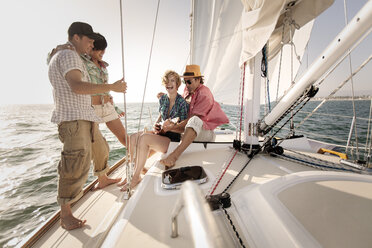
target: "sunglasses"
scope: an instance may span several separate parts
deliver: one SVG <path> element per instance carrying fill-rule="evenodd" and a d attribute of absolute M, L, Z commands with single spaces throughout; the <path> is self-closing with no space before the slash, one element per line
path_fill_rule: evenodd
<path fill-rule="evenodd" d="M 192 82 L 189 78 L 188 80 L 183 80 L 184 85 L 185 84 L 190 84 L 188 85 L 192 84 Z"/>

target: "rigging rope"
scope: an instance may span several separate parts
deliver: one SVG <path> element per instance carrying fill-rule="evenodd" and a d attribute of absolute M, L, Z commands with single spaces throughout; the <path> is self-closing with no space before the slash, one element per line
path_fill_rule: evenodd
<path fill-rule="evenodd" d="M 243 66 L 243 73 L 242 86 L 241 97 L 241 101 L 240 118 L 239 135 L 239 141 L 241 141 L 242 127 L 243 123 L 242 125 L 243 118 L 244 102 L 244 98 L 245 82 L 245 76 L 246 70 L 245 72 L 246 66 L 246 61 Z"/>
<path fill-rule="evenodd" d="M 240 90 L 239 94 L 240 110 L 240 115 L 239 134 L 239 141 L 241 141 L 242 128 L 243 122 L 244 99 L 245 74 L 246 64 L 246 61 L 243 65 L 242 73 L 241 78 Z M 217 177 L 216 176 L 216 181 L 212 184 L 211 188 L 208 192 L 207 195 L 212 195 L 216 189 L 226 172 L 229 167 L 230 166 L 238 151 L 239 150 L 236 150 L 232 157 L 230 161 L 225 168 L 222 167 L 221 171 Z"/>
<path fill-rule="evenodd" d="M 290 118 L 286 121 L 285 122 L 281 127 L 279 127 L 277 131 L 273 133 L 269 139 L 270 140 L 275 137 L 276 134 L 293 118 L 306 104 L 310 99 L 311 98 L 307 98 L 304 103 L 303 101 L 304 99 L 299 100 L 297 104 L 295 105 L 291 105 L 294 106 L 290 108 L 287 112 L 287 115 L 289 111 L 290 113 L 291 111 L 292 113 L 291 118 Z M 295 109 L 295 108 L 301 104 L 302 102 L 302 104 L 296 112 L 292 112 Z M 291 134 L 291 132 L 290 132 L 288 136 L 292 135 Z M 295 129 L 291 129 L 289 130 L 293 130 Z"/>
<path fill-rule="evenodd" d="M 270 100 L 270 91 L 269 87 L 268 68 L 268 59 L 267 54 L 268 46 L 266 43 L 262 50 L 262 54 L 261 69 L 261 77 L 264 77 L 266 80 L 266 86 L 265 90 L 266 94 L 265 101 L 267 103 L 268 109 L 267 111 L 265 107 L 265 111 L 266 113 L 271 111 Z"/>
<path fill-rule="evenodd" d="M 128 135 L 125 135 L 125 141 L 127 148 L 127 152 L 126 156 L 130 159 L 126 159 L 125 163 L 126 169 L 126 179 L 129 184 L 128 183 L 127 192 L 128 196 L 132 195 L 131 194 L 130 184 L 131 182 L 131 171 L 132 169 L 129 163 L 129 161 L 133 158 L 130 158 L 131 150 L 130 143 L 129 145 L 128 139 Z M 124 51 L 124 47 L 123 20 L 123 11 L 122 0 L 119 0 L 120 6 L 120 15 L 121 35 L 121 47 L 122 55 L 121 53 L 122 61 L 122 68 L 123 78 L 125 81 L 125 70 Z M 124 124 L 126 132 L 128 132 L 127 117 L 126 98 L 126 94 L 124 91 L 124 111 L 125 113 L 124 118 L 125 122 Z"/>
<path fill-rule="evenodd" d="M 372 53 L 358 68 L 357 70 L 356 70 L 344 81 L 333 91 L 325 98 L 322 101 L 313 111 L 300 122 L 297 126 L 297 128 L 299 127 L 316 112 L 321 106 L 338 92 L 350 79 L 350 78 L 358 73 L 372 58 Z M 322 83 L 324 80 L 323 78 Z"/>
<path fill-rule="evenodd" d="M 300 65 L 302 64 L 301 59 L 297 52 L 296 46 L 292 40 L 292 26 L 295 30 L 300 28 L 298 24 L 292 19 L 291 9 L 285 13 L 285 17 L 283 21 L 282 29 L 281 46 L 278 73 L 278 79 L 276 93 L 276 98 L 275 102 L 278 103 L 279 100 L 280 102 L 280 99 L 278 99 L 279 95 L 279 89 L 281 74 L 281 70 L 283 58 L 283 51 L 284 45 L 288 44 L 291 45 L 291 80 L 293 83 L 293 69 L 292 71 L 293 65 L 293 50 Z M 285 27 L 288 26 L 290 31 L 290 39 L 289 43 L 284 43 L 284 39 Z M 291 84 L 291 87 L 293 87 L 293 84 Z"/>
<path fill-rule="evenodd" d="M 232 185 L 241 174 L 247 166 L 251 161 L 253 158 L 255 154 L 254 155 L 250 157 L 248 161 L 246 163 L 238 173 L 228 185 L 223 191 L 223 193 L 225 193 L 229 190 Z"/>
<path fill-rule="evenodd" d="M 370 101 L 370 108 L 368 124 L 367 132 L 366 137 L 366 142 L 365 146 L 366 148 L 368 147 L 368 143 L 372 141 L 372 140 L 369 140 L 369 134 L 370 132 L 372 136 L 371 128 L 371 124 L 370 126 L 371 121 L 372 111 L 372 98 L 370 97 L 371 98 Z M 369 164 L 370 149 L 368 149 L 368 154 L 366 149 L 365 151 L 365 155 L 364 153 L 365 158 L 367 158 L 366 160 Z"/>
<path fill-rule="evenodd" d="M 140 131 L 141 123 L 143 111 L 145 95 L 148 81 L 149 69 L 150 69 L 152 54 L 154 42 L 154 39 L 156 31 L 158 17 L 160 2 L 160 0 L 158 0 L 157 8 L 156 13 L 154 25 L 153 30 L 151 45 L 150 51 L 148 64 L 147 67 L 146 77 L 145 84 L 144 88 L 140 114 L 137 132 L 138 134 Z M 138 143 L 139 135 L 137 135 L 136 140 L 136 146 L 134 151 L 133 162 L 136 157 L 138 147 Z M 129 184 L 128 184 L 129 186 L 131 185 Z"/>
<path fill-rule="evenodd" d="M 294 44 L 292 38 L 293 40 L 292 33 L 292 29 L 291 27 L 289 28 L 290 32 L 290 36 L 291 52 L 291 81 L 291 85 L 294 85 L 295 83 L 293 77 L 293 48 Z M 290 131 L 291 135 L 294 135 L 294 129 L 293 112 L 291 112 L 290 125 Z M 290 9 L 290 13 L 291 15 L 291 11 Z M 293 17 L 291 16 L 290 16 L 291 18 Z"/>
<path fill-rule="evenodd" d="M 227 165 L 222 171 L 221 175 L 216 177 L 216 179 L 218 179 L 212 186 L 213 189 L 212 190 L 209 194 L 209 191 L 207 195 L 213 195 L 214 192 L 222 179 L 226 172 L 229 167 L 230 166 L 238 151 L 239 150 L 235 150 L 235 151 L 231 159 Z"/>
<path fill-rule="evenodd" d="M 368 165 L 370 162 L 371 155 L 372 143 L 372 133 L 371 131 L 370 141 L 370 145 L 368 149 L 367 159 Z"/>
<path fill-rule="evenodd" d="M 153 47 L 155 34 L 156 30 L 158 15 L 159 10 L 160 0 L 158 0 L 157 8 L 156 13 L 154 25 L 153 29 L 153 33 L 152 38 L 150 51 L 149 58 L 146 75 L 145 86 L 144 88 L 142 102 L 140 115 L 138 127 L 138 133 L 140 129 L 140 128 L 143 111 L 144 102 L 145 96 L 148 80 L 149 71 L 151 62 Z"/>
<path fill-rule="evenodd" d="M 229 223 L 232 227 L 235 234 L 238 239 L 239 243 L 240 243 L 241 247 L 245 248 L 245 246 L 240 236 L 240 235 L 237 230 L 230 216 L 225 208 L 221 206 L 221 208 L 225 214 L 229 222 Z"/>
<path fill-rule="evenodd" d="M 351 77 L 350 77 L 352 96 L 352 101 L 353 111 L 354 117 L 356 117 L 355 101 L 354 100 L 355 96 L 354 91 L 354 84 L 352 74 L 352 65 L 351 60 L 351 56 L 350 52 L 348 56 L 349 62 L 349 68 Z M 358 141 L 358 137 L 356 125 L 356 120 L 355 118 L 354 126 L 355 137 L 356 147 L 357 158 L 359 161 L 359 156 Z M 345 28 L 348 24 L 347 11 L 346 0 L 344 0 L 344 8 L 345 24 Z M 347 152 L 347 151 L 348 150 L 344 151 Z"/>
<path fill-rule="evenodd" d="M 258 149 L 254 152 L 249 154 L 249 159 L 248 161 L 239 172 L 233 179 L 225 189 L 223 192 L 226 192 L 231 186 L 243 171 L 256 154 L 260 151 L 262 147 L 266 146 L 269 141 L 275 136 L 275 134 L 279 132 L 293 117 L 295 115 L 299 112 L 310 99 L 311 97 L 309 93 L 313 90 L 313 88 L 309 88 L 308 90 L 303 93 L 300 97 L 298 97 L 297 101 L 292 104 L 292 105 L 272 126 L 268 128 L 266 133 L 268 133 L 272 128 L 274 126 L 278 123 L 290 112 L 292 112 L 292 118 L 288 119 L 279 129 L 277 132 L 273 133 L 269 139 Z M 214 188 L 211 194 L 213 194 L 214 191 L 218 185 L 225 173 L 227 169 L 230 165 L 236 154 L 238 150 L 236 150 L 236 152 L 228 165 L 225 169 Z M 293 114 L 293 111 L 296 107 L 300 105 L 302 102 L 302 106 L 300 106 Z M 244 76 L 243 78 L 243 84 L 244 82 Z"/>
<path fill-rule="evenodd" d="M 240 73 L 240 81 L 238 99 L 238 106 L 240 106 L 240 120 L 238 117 L 236 121 L 235 132 L 235 137 L 237 140 L 241 140 L 242 121 L 243 116 L 242 118 L 244 104 L 243 99 L 244 101 L 244 90 L 245 72 L 245 66 L 246 64 L 244 62 L 243 67 L 243 71 L 241 68 Z M 240 131 L 238 133 L 238 126 Z M 238 137 L 239 134 L 239 139 Z"/>
<path fill-rule="evenodd" d="M 280 122 L 291 112 L 305 100 L 306 100 L 302 105 L 293 115 L 293 116 L 299 112 L 310 99 L 311 98 L 307 96 L 308 92 L 312 90 L 314 88 L 308 88 L 308 90 L 298 97 L 296 101 L 294 101 L 292 105 L 276 120 L 273 124 L 269 126 L 264 130 L 262 130 L 263 134 L 266 134 L 271 130 Z M 279 132 L 284 126 L 285 125 L 290 121 L 290 117 L 279 129 L 279 130 L 272 135 L 270 139 L 275 136 L 275 134 Z M 263 120 L 262 118 L 261 122 Z"/>
<path fill-rule="evenodd" d="M 280 55 L 279 65 L 278 72 L 278 79 L 276 93 L 276 104 L 278 103 L 279 87 L 280 83 L 281 71 L 282 60 L 283 54 L 284 41 L 283 43 L 284 35 L 284 31 L 285 25 L 283 25 L 282 32 L 281 46 Z"/>

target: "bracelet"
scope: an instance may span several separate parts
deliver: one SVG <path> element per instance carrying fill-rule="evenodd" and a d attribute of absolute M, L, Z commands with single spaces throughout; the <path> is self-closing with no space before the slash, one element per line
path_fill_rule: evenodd
<path fill-rule="evenodd" d="M 170 119 L 170 123 L 171 122 L 175 124 L 178 123 L 179 119 L 179 117 L 174 117 L 176 118 Z"/>

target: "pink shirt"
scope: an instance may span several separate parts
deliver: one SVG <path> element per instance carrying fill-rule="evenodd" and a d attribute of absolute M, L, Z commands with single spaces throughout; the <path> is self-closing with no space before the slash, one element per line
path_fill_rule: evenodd
<path fill-rule="evenodd" d="M 203 122 L 203 128 L 206 130 L 213 130 L 218 126 L 223 124 L 230 123 L 227 117 L 221 108 L 219 104 L 215 101 L 210 89 L 202 84 L 195 90 L 196 91 L 192 94 L 189 109 L 189 118 L 195 115 L 199 117 Z M 186 98 L 189 94 L 187 87 L 185 87 L 183 97 Z"/>

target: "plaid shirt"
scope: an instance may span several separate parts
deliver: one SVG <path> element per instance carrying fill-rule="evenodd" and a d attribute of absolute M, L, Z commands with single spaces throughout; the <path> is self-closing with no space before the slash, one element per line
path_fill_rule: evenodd
<path fill-rule="evenodd" d="M 169 118 L 172 119 L 178 117 L 180 118 L 180 121 L 184 120 L 188 118 L 188 114 L 189 106 L 183 97 L 179 94 L 177 94 L 175 102 L 168 116 L 169 105 L 170 105 L 169 99 L 167 94 L 164 94 L 159 100 L 159 112 L 161 115 L 163 121 Z"/>
<path fill-rule="evenodd" d="M 80 120 L 84 120 L 96 122 L 102 121 L 97 117 L 91 104 L 91 95 L 76 94 L 72 91 L 65 77 L 68 72 L 75 69 L 79 70 L 82 74 L 82 80 L 88 82 L 90 81 L 89 76 L 82 60 L 78 54 L 74 51 L 67 49 L 58 52 L 51 60 L 49 66 L 49 71 L 48 73 L 50 82 L 53 87 L 53 94 L 55 106 L 52 116 L 51 121 L 57 124 L 64 121 Z"/>

